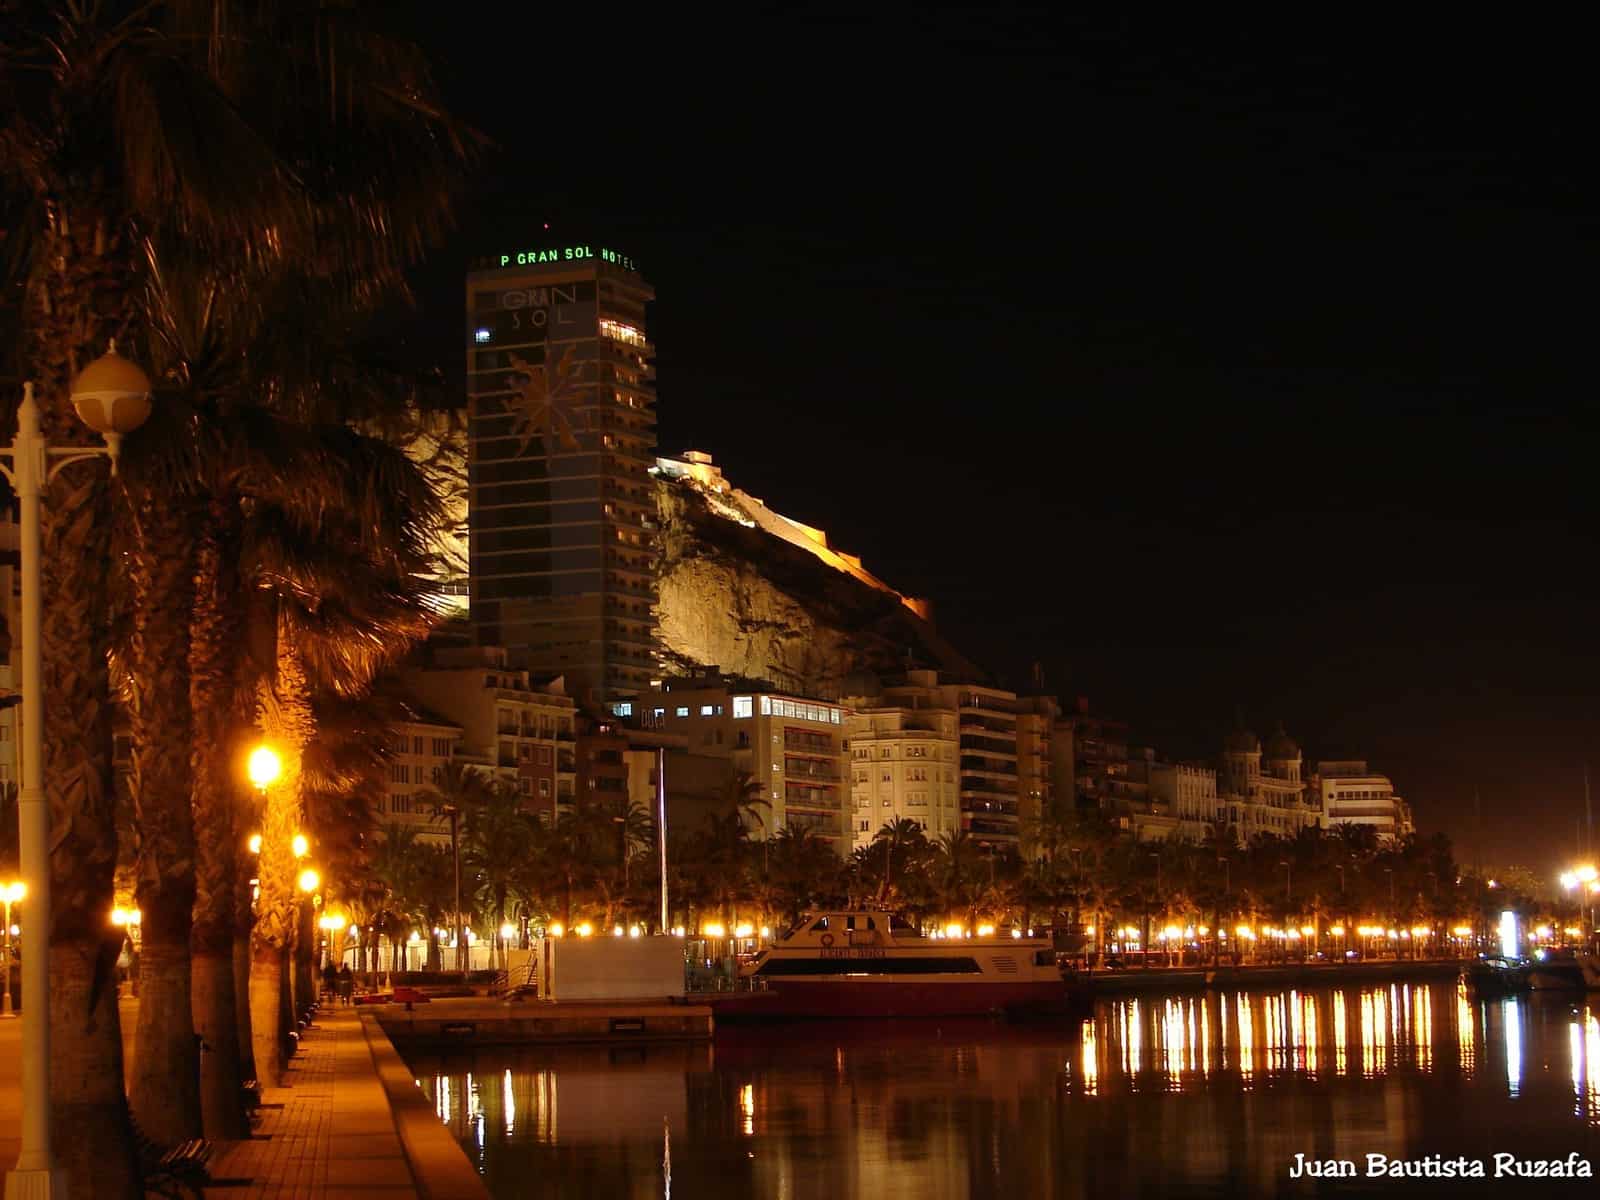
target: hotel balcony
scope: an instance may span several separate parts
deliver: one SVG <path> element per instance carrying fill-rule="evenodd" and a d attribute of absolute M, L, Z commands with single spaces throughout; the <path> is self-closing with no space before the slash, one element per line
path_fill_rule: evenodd
<path fill-rule="evenodd" d="M 811 789 L 797 789 L 785 788 L 785 809 L 801 809 L 834 814 L 842 813 L 844 808 L 838 797 L 830 793 L 819 792 Z"/>
<path fill-rule="evenodd" d="M 963 774 L 960 778 L 959 791 L 963 798 L 970 796 L 975 800 L 984 801 L 991 799 L 1015 802 L 1017 794 L 1014 778 L 1003 782 L 999 780 Z"/>
<path fill-rule="evenodd" d="M 999 840 L 1016 840 L 1017 828 L 1014 821 L 1009 822 L 1001 818 L 986 818 L 982 816 L 967 817 L 964 813 L 963 818 L 964 824 L 968 831 L 976 836 L 997 835 Z"/>
<path fill-rule="evenodd" d="M 818 734 L 807 734 L 788 732 L 784 738 L 784 748 L 786 752 L 795 752 L 812 755 L 836 756 L 839 752 L 838 747 L 830 736 Z"/>
<path fill-rule="evenodd" d="M 963 754 L 959 763 L 962 774 L 975 774 L 1001 777 L 1014 780 L 1018 773 L 1014 761 L 1008 761 L 1003 758 L 983 755 L 972 755 Z"/>
<path fill-rule="evenodd" d="M 998 738 L 987 734 L 969 733 L 964 730 L 960 740 L 960 747 L 963 754 L 973 753 L 1000 757 L 1014 762 L 1018 758 L 1014 741 Z"/>
<path fill-rule="evenodd" d="M 830 785 L 835 785 L 844 779 L 836 770 L 831 769 L 820 762 L 805 760 L 786 759 L 783 771 L 784 777 L 792 779 L 808 779 L 825 781 Z"/>

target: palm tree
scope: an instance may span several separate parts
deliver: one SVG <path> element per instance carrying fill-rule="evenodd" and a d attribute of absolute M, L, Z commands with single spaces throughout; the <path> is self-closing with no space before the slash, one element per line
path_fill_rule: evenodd
<path fill-rule="evenodd" d="M 244 946 L 244 983 L 248 982 L 248 873 L 240 871 L 239 856 L 249 831 L 243 826 L 248 800 L 242 792 L 237 766 L 246 754 L 244 734 L 254 715 L 239 679 L 238 651 L 245 625 L 237 577 L 238 522 L 228 523 L 213 503 L 213 512 L 201 525 L 195 552 L 195 596 L 188 648 L 189 704 L 192 715 L 192 809 L 205 815 L 195 828 L 195 894 L 191 935 L 191 989 L 194 1030 L 211 1052 L 201 1057 L 202 1128 L 211 1137 L 229 1139 L 247 1136 L 249 1129 L 239 1084 L 242 1078 L 255 1076 L 253 1062 L 243 1062 L 250 1042 L 239 1012 L 248 1013 L 247 995 L 237 986 L 235 945 Z"/>
<path fill-rule="evenodd" d="M 460 875 L 461 827 L 467 813 L 489 802 L 492 786 L 491 778 L 477 767 L 457 761 L 446 764 L 439 780 L 417 795 L 418 801 L 432 816 L 435 821 L 449 823 L 451 829 L 454 885 L 452 906 L 454 935 L 457 948 L 457 969 L 461 969 L 465 958 L 465 915 L 460 906 L 461 890 Z"/>
<path fill-rule="evenodd" d="M 790 926 L 794 925 L 825 894 L 826 880 L 838 869 L 838 860 L 831 847 L 810 829 L 790 827 L 781 831 L 772 843 L 770 863 L 771 895 Z"/>
<path fill-rule="evenodd" d="M 8 234 L 27 269 L 22 307 L 26 369 L 39 382 L 47 435 L 60 444 L 84 438 L 67 405 L 67 382 L 111 332 L 142 332 L 133 298 L 152 258 L 168 259 L 177 245 L 230 283 L 230 295 L 255 296 L 252 277 L 287 263 L 307 264 L 323 289 L 363 299 L 394 280 L 446 213 L 464 142 L 431 102 L 431 87 L 416 52 L 342 8 L 290 3 L 260 6 L 109 3 L 9 10 L 3 32 L 8 115 L 0 146 L 7 209 L 28 217 Z M 52 848 L 56 890 L 52 942 L 52 1018 L 76 1032 L 57 1039 L 56 1103 L 83 1133 L 62 1148 L 63 1164 L 98 1195 L 134 1195 L 134 1163 L 120 1088 L 118 1020 L 99 943 L 114 860 L 108 746 L 105 593 L 95 585 L 107 575 L 107 491 L 101 478 L 82 469 L 63 477 L 44 523 L 47 709 L 46 783 L 63 837 Z"/>
<path fill-rule="evenodd" d="M 505 945 L 500 930 L 506 919 L 508 904 L 533 846 L 535 822 L 523 809 L 520 795 L 508 781 L 496 780 L 486 788 L 481 800 L 465 810 L 464 835 L 462 839 L 463 866 L 471 881 L 470 892 L 475 902 L 491 919 L 494 945 L 499 953 L 501 969 L 506 967 Z"/>
<path fill-rule="evenodd" d="M 897 856 L 903 857 L 906 851 L 926 846 L 926 837 L 921 824 L 909 818 L 900 818 L 882 825 L 873 838 L 873 846 L 882 845 L 883 876 L 878 898 L 879 906 L 887 906 L 894 881 L 894 869 Z"/>
<path fill-rule="evenodd" d="M 938 886 L 942 905 L 947 913 L 962 912 L 968 929 L 976 924 L 976 907 L 981 891 L 977 846 L 966 829 L 943 833 L 938 840 Z"/>
<path fill-rule="evenodd" d="M 130 456 L 128 488 L 135 501 L 130 555 L 131 631 L 127 648 L 126 688 L 132 736 L 131 789 L 139 832 L 136 870 L 138 906 L 143 914 L 136 1047 L 128 1093 L 132 1112 L 147 1136 L 166 1146 L 201 1132 L 200 1080 L 191 1003 L 190 942 L 196 888 L 191 756 L 194 741 L 189 692 L 189 612 L 194 606 L 195 576 L 188 517 L 193 506 L 181 484 L 159 487 L 162 471 L 151 469 L 150 441 L 141 441 Z"/>
<path fill-rule="evenodd" d="M 282 763 L 282 776 L 262 796 L 255 826 L 260 829 L 261 847 L 257 863 L 258 891 L 251 937 L 250 1006 L 254 1062 L 262 1086 L 279 1086 L 284 1061 L 287 999 L 283 990 L 287 954 L 295 938 L 297 910 L 295 889 L 298 866 L 292 843 L 302 827 L 302 756 L 316 729 L 303 662 L 288 634 L 286 623 L 279 621 L 276 679 L 261 689 L 261 726 L 268 741 L 276 748 Z"/>

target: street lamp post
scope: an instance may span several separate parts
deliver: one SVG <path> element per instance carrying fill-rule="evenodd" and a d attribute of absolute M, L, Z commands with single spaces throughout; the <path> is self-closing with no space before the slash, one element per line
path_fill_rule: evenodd
<path fill-rule="evenodd" d="M 669 907 L 667 867 L 667 826 L 665 768 L 665 747 L 657 747 L 657 822 L 660 886 L 660 926 L 662 937 L 668 934 Z"/>
<path fill-rule="evenodd" d="M 115 474 L 123 436 L 137 430 L 150 415 L 151 381 L 139 367 L 118 355 L 113 342 L 107 354 L 89 364 L 72 383 L 71 399 L 80 421 L 103 436 L 104 447 L 51 447 L 43 434 L 32 382 L 25 383 L 15 440 L 0 456 L 10 460 L 0 467 L 18 498 L 22 628 L 21 781 L 18 818 L 22 880 L 30 896 L 30 925 L 36 942 L 22 964 L 23 1031 L 20 1151 L 16 1164 L 6 1177 L 7 1200 L 42 1200 L 66 1194 L 66 1182 L 55 1167 L 49 1128 L 49 1060 L 48 944 L 51 925 L 50 853 L 50 812 L 44 792 L 41 500 L 53 477 L 72 462 L 108 456 Z"/>
<path fill-rule="evenodd" d="M 461 973 L 464 982 L 468 974 L 467 961 L 464 957 L 466 950 L 463 928 L 461 905 L 460 862 L 458 831 L 459 808 L 453 804 L 446 804 L 442 810 L 450 819 L 451 841 L 454 877 L 454 927 L 457 971 Z"/>
<path fill-rule="evenodd" d="M 10 979 L 11 975 L 11 964 L 13 960 L 11 906 L 26 896 L 26 886 L 19 881 L 0 885 L 0 899 L 4 908 L 4 956 L 0 963 L 0 971 L 4 977 L 3 1006 L 0 1010 L 0 1018 L 14 1018 L 13 998 Z"/>

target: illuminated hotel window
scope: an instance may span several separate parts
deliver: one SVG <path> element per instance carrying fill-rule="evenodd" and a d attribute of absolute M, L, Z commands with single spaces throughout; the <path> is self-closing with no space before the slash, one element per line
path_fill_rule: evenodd
<path fill-rule="evenodd" d="M 753 714 L 753 699 L 749 696 L 734 696 L 733 701 L 733 717 L 737 719 L 750 718 Z"/>
<path fill-rule="evenodd" d="M 681 718 L 689 716 L 690 711 L 687 706 L 678 706 L 675 710 L 675 716 Z"/>
<path fill-rule="evenodd" d="M 484 344 L 491 341 L 492 335 L 490 328 L 480 327 L 475 330 L 475 342 L 478 344 Z"/>
<path fill-rule="evenodd" d="M 600 331 L 602 336 L 633 345 L 642 346 L 646 343 L 643 333 L 634 326 L 606 318 L 601 318 L 599 322 Z"/>

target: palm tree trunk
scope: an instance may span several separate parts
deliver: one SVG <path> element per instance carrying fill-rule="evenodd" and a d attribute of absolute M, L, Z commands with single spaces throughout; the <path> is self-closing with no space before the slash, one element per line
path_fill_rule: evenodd
<path fill-rule="evenodd" d="M 132 749 L 131 785 L 138 831 L 137 898 L 143 916 L 136 1046 L 128 1099 L 143 1133 L 159 1145 L 173 1145 L 201 1134 L 199 1059 L 191 997 L 190 936 L 196 891 L 191 756 L 194 745 L 189 688 L 189 628 L 194 590 L 192 540 L 186 507 L 144 485 L 132 487 L 134 542 L 131 564 L 133 607 L 128 663 Z"/>
<path fill-rule="evenodd" d="M 259 890 L 251 942 L 250 1005 L 253 1049 L 258 1080 L 265 1086 L 280 1086 L 289 1024 L 285 1019 L 286 996 L 284 978 L 295 929 L 295 882 L 297 871 L 291 843 L 299 827 L 300 754 L 314 731 L 304 668 L 288 637 L 280 627 L 275 658 L 277 679 L 262 691 L 262 724 L 264 734 L 280 756 L 282 771 L 279 780 L 267 789 L 259 825 L 262 841 L 258 864 Z"/>
<path fill-rule="evenodd" d="M 294 957 L 294 977 L 295 999 L 293 1012 L 296 1019 L 308 1019 L 315 997 L 312 958 L 315 941 L 313 907 L 308 897 L 297 903 L 296 942 Z"/>
<path fill-rule="evenodd" d="M 232 952 L 234 1000 L 240 1075 L 245 1080 L 258 1080 L 258 1074 L 254 1058 L 250 991 L 252 958 L 253 902 L 248 870 L 239 869 L 235 882 L 234 934 Z"/>
<path fill-rule="evenodd" d="M 44 725 L 43 775 L 51 817 L 52 922 L 49 937 L 52 1125 L 55 1159 L 80 1194 L 119 1198 L 141 1195 L 123 1086 L 121 1039 L 114 967 L 121 939 L 108 926 L 117 851 L 107 660 L 110 510 L 103 466 L 79 463 L 58 476 L 42 509 Z M 53 207 L 31 261 L 40 264 L 25 298 L 26 367 L 37 385 L 43 431 L 54 445 L 87 444 L 92 440 L 69 405 L 69 383 L 76 369 L 103 350 L 108 329 L 96 314 L 116 318 L 125 312 L 126 248 L 87 202 L 75 214 Z"/>
<path fill-rule="evenodd" d="M 248 935 L 248 893 L 239 922 L 239 855 L 248 831 L 239 827 L 241 800 L 235 774 L 243 746 L 239 731 L 249 721 L 239 706 L 238 653 L 244 627 L 237 598 L 236 541 L 238 507 L 225 500 L 213 499 L 196 546 L 196 590 L 190 633 L 190 705 L 194 721 L 193 804 L 196 844 L 196 895 L 191 943 L 193 957 L 191 989 L 195 1029 L 202 1040 L 200 1089 L 203 1130 L 209 1138 L 235 1140 L 249 1135 L 240 1085 L 248 1076 L 241 1052 L 241 1011 L 247 1020 L 248 946 L 244 945 L 242 986 L 236 974 L 236 938 Z"/>

